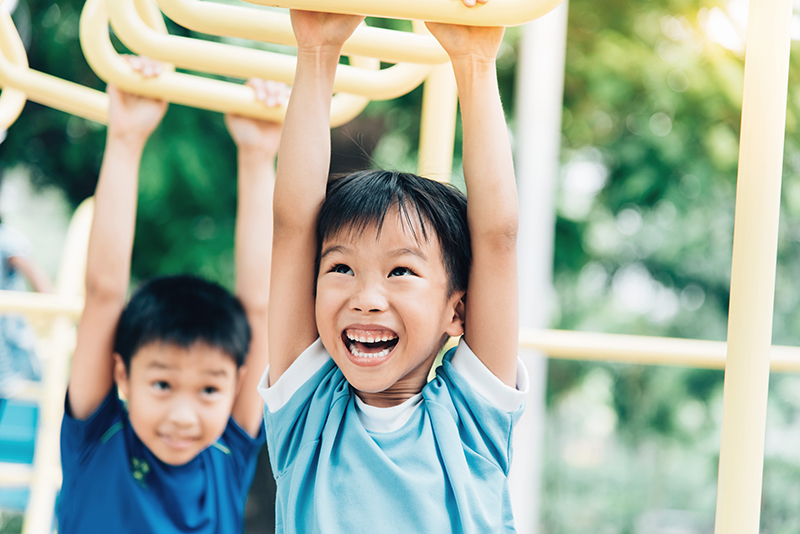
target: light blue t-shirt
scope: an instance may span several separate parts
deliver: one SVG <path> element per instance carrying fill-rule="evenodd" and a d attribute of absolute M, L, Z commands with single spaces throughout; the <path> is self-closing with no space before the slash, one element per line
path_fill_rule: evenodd
<path fill-rule="evenodd" d="M 463 341 L 446 355 L 433 380 L 419 394 L 399 406 L 383 409 L 362 404 L 319 340 L 300 356 L 273 387 L 267 387 L 267 373 L 258 387 L 267 404 L 265 414 L 268 448 L 277 484 L 276 511 L 276 534 L 337 533 L 479 533 L 514 532 L 507 478 L 511 456 L 512 428 L 522 412 L 528 379 L 523 365 L 518 365 L 518 389 L 506 386 L 481 363 Z"/>

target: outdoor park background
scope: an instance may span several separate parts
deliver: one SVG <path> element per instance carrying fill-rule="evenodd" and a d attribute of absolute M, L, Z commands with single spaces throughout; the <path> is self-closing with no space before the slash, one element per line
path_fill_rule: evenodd
<path fill-rule="evenodd" d="M 746 0 L 604 0 L 570 1 L 556 237 L 552 326 L 567 329 L 725 340 L 743 71 L 742 22 L 747 12 Z M 719 371 L 550 360 L 549 364 L 541 532 L 549 534 L 688 534 L 713 532 L 723 373 Z M 232 286 L 235 191 L 235 151 L 220 115 L 173 105 L 149 144 L 143 160 L 133 274 L 136 279 L 187 271 Z M 30 103 L 0 145 L 0 166 L 5 174 L 0 203 L 4 221 L 24 231 L 34 243 L 37 257 L 54 275 L 67 219 L 76 205 L 94 191 L 104 140 L 105 127 Z M 775 374 L 771 376 L 763 494 L 762 533 L 798 533 L 800 523 L 800 376 Z M 775 344 L 800 345 L 800 179 L 800 47 L 794 42 L 790 78 L 774 334 Z M 358 119 L 334 132 L 335 172 L 373 165 L 414 171 L 418 138 L 421 90 L 396 100 L 372 103 Z M 77 37 L 81 0 L 21 0 L 13 16 L 27 46 L 31 68 L 97 88 L 104 87 L 84 62 Z M 518 30 L 510 29 L 497 64 L 512 133 L 514 102 L 525 94 L 513 94 Z M 0 520 L 0 532 L 17 532 L 20 517 L 5 513 Z M 249 508 L 252 515 L 268 514 L 271 502 Z M 250 521 L 248 531 L 262 531 L 266 523 Z M 794 37 L 800 40 L 800 18 L 795 16 Z M 192 35 L 180 27 L 169 25 L 172 33 Z"/>

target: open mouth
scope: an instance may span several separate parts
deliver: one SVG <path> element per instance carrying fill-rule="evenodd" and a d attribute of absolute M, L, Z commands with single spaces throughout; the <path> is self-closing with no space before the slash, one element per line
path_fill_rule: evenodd
<path fill-rule="evenodd" d="M 387 330 L 376 331 L 368 330 L 348 329 L 343 332 L 342 337 L 343 341 L 352 355 L 358 358 L 380 358 L 388 355 L 397 344 L 399 339 L 395 333 Z"/>

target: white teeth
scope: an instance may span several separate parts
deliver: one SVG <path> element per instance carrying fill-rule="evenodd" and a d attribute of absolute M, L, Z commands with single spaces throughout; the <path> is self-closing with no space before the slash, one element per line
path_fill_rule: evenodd
<path fill-rule="evenodd" d="M 363 343 L 367 343 L 384 342 L 396 339 L 396 336 L 389 334 L 385 334 L 378 336 L 366 336 L 362 335 L 360 336 L 346 331 L 346 336 L 349 340 L 353 341 L 357 341 Z"/>
<path fill-rule="evenodd" d="M 365 353 L 361 351 L 353 344 L 350 347 L 350 351 L 355 357 L 362 358 L 379 358 L 385 356 L 392 350 L 388 348 L 376 353 Z"/>

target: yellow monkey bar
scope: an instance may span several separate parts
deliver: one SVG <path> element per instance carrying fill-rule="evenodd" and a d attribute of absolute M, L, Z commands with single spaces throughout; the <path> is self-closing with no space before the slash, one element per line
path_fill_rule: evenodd
<path fill-rule="evenodd" d="M 327 0 L 248 0 L 253 3 L 271 6 L 314 11 L 323 11 L 348 14 L 356 14 L 387 18 L 422 20 L 476 26 L 515 26 L 529 22 L 546 14 L 560 4 L 562 0 L 492 0 L 483 5 L 479 4 L 471 8 L 467 8 L 458 0 L 408 0 L 401 2 L 392 2 L 385 0 L 338 0 L 334 2 Z"/>
<path fill-rule="evenodd" d="M 112 26 L 123 43 L 136 53 L 173 64 L 179 67 L 211 73 L 243 78 L 264 77 L 292 84 L 296 61 L 294 57 L 284 54 L 171 35 L 153 30 L 138 15 L 134 0 L 108 0 L 107 5 Z M 369 60 L 360 59 L 356 62 L 374 70 L 344 65 L 339 66 L 333 91 L 361 95 L 376 100 L 392 99 L 404 95 L 422 83 L 433 67 L 411 63 L 399 64 L 380 71 L 378 59 Z"/>
<path fill-rule="evenodd" d="M 87 0 L 80 20 L 80 35 L 82 47 L 87 60 L 92 68 L 102 79 L 117 86 L 126 91 L 185 105 L 226 113 L 232 113 L 269 120 L 282 121 L 285 110 L 281 108 L 268 108 L 256 100 L 252 89 L 246 86 L 185 74 L 166 72 L 155 78 L 146 79 L 139 75 L 114 49 L 108 34 L 108 15 L 105 0 Z M 332 99 L 331 126 L 344 124 L 359 114 L 368 103 L 370 99 L 353 95 L 339 94 Z M 270 75 L 266 65 L 264 75 Z"/>
<path fill-rule="evenodd" d="M 107 122 L 108 100 L 104 93 L 27 68 L 27 59 L 20 61 L 19 56 L 25 54 L 23 46 L 10 15 L 0 9 L 0 82 L 4 88 L 13 88 L 26 94 L 27 98 L 41 104 L 102 123 Z M 8 50 L 13 50 L 14 56 L 8 56 Z"/>
<path fill-rule="evenodd" d="M 0 95 L 0 130 L 5 130 L 16 121 L 23 109 L 27 100 L 27 96 L 22 91 L 9 87 L 5 87 Z M 0 22 L 2 26 L 0 33 L 0 56 L 7 57 L 9 62 L 22 68 L 27 67 L 27 57 L 21 41 L 13 39 L 5 30 L 5 26 Z M 0 82 L 2 82 L 2 76 L 0 76 Z"/>
<path fill-rule="evenodd" d="M 212 35 L 234 37 L 289 46 L 297 46 L 288 14 L 198 0 L 158 0 L 159 7 L 170 19 L 191 30 Z M 436 40 L 430 35 L 389 30 L 361 25 L 344 45 L 342 50 L 345 55 L 356 55 L 376 58 L 390 63 L 408 62 L 422 64 L 437 64 L 449 62 L 449 58 Z"/>

